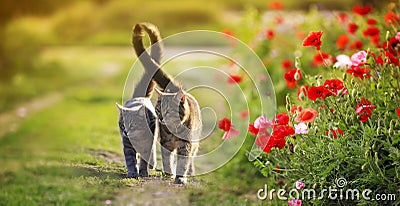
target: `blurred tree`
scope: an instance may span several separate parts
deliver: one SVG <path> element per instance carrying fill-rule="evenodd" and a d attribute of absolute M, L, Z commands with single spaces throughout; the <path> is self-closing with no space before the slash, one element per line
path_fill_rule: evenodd
<path fill-rule="evenodd" d="M 14 19 L 29 15 L 48 15 L 55 11 L 63 8 L 68 5 L 73 3 L 76 0 L 66 1 L 44 0 L 37 0 L 33 1 L 29 0 L 2 0 L 0 8 L 0 38 L 3 42 L 0 46 L 0 81 L 9 81 L 13 76 L 15 74 L 19 72 L 25 72 L 33 69 L 34 62 L 39 52 L 40 46 L 38 38 L 26 31 L 20 28 L 14 28 L 10 29 L 12 22 Z M 102 2 L 98 0 L 96 1 Z"/>

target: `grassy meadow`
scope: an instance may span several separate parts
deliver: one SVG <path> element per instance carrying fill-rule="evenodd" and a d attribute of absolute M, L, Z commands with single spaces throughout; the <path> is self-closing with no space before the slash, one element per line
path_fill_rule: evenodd
<path fill-rule="evenodd" d="M 207 2 L 195 0 L 185 1 L 137 1 L 120 1 L 102 0 L 80 1 L 75 0 L 66 2 L 46 0 L 39 0 L 37 6 L 27 0 L 18 3 L 6 0 L 0 11 L 0 38 L 4 40 L 0 47 L 0 130 L 0 205 L 228 205 L 287 205 L 287 201 L 258 200 L 256 192 L 267 184 L 277 186 L 265 176 L 245 157 L 254 142 L 254 136 L 249 135 L 240 151 L 224 166 L 208 174 L 198 176 L 182 187 L 173 185 L 171 180 L 164 179 L 161 171 L 152 171 L 151 177 L 137 180 L 124 178 L 126 172 L 118 126 L 118 113 L 114 103 L 121 103 L 126 79 L 135 60 L 134 52 L 131 46 L 131 27 L 137 22 L 147 21 L 156 24 L 164 37 L 191 29 L 204 29 L 220 31 L 231 28 L 243 42 L 255 49 L 252 39 L 257 31 L 251 31 L 252 24 L 246 24 L 246 19 L 251 11 L 268 12 L 271 1 L 250 0 L 245 4 L 240 0 Z M 285 10 L 270 12 L 288 12 L 295 16 L 309 10 L 324 9 L 343 10 L 367 1 L 298 1 L 284 0 Z M 215 132 L 202 143 L 201 152 L 212 151 L 221 141 L 222 132 L 215 127 Z M 172 46 L 198 45 L 219 46 L 218 42 L 200 36 L 189 42 L 172 42 Z M 193 91 L 202 105 L 222 101 L 212 94 L 201 91 Z M 284 80 L 272 79 L 280 92 L 279 101 L 285 102 L 286 89 Z M 277 47 L 296 40 L 278 36 L 273 46 Z M 203 64 L 210 63 L 192 60 L 176 63 L 180 68 L 198 63 Z M 207 76 L 188 76 L 187 82 L 203 81 Z M 266 62 L 273 69 L 281 64 L 271 56 L 271 62 Z M 320 22 L 320 16 L 311 13 L 306 17 Z M 221 118 L 226 111 L 221 109 L 216 117 Z M 168 68 L 171 75 L 179 72 Z M 212 121 L 214 116 L 210 115 L 207 120 Z M 376 6 L 377 1 L 369 1 Z"/>

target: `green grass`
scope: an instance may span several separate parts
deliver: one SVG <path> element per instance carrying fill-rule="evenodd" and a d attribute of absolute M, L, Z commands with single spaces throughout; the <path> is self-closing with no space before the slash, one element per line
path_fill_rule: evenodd
<path fill-rule="evenodd" d="M 144 204 L 154 199 L 154 196 L 161 194 L 160 198 L 153 200 L 168 204 L 175 204 L 178 199 L 184 203 L 199 205 L 220 202 L 226 205 L 259 203 L 255 196 L 258 189 L 263 186 L 265 180 L 244 156 L 243 150 L 231 163 L 209 174 L 197 177 L 199 182 L 182 188 L 171 186 L 170 181 L 160 180 L 160 173 L 153 173 L 153 179 L 147 180 L 127 180 L 122 178 L 126 171 L 123 160 L 122 147 L 117 124 L 118 114 L 114 106 L 115 102 L 120 101 L 125 80 L 132 62 L 130 48 L 102 47 L 60 47 L 58 48 L 49 48 L 42 53 L 41 58 L 45 61 L 57 62 L 64 70 L 60 79 L 65 78 L 65 86 L 56 90 L 62 93 L 62 100 L 41 111 L 34 113 L 21 121 L 16 130 L 0 138 L 0 205 L 102 205 L 107 200 L 111 200 L 116 204 L 125 205 L 133 201 L 139 204 Z M 102 70 L 109 65 L 118 65 L 119 68 L 112 75 Z M 208 151 L 212 149 L 216 141 L 205 141 L 204 149 Z M 53 80 L 48 78 L 49 88 Z M 168 197 L 163 196 L 164 192 Z"/>
<path fill-rule="evenodd" d="M 122 184 L 120 177 L 124 168 L 122 163 L 107 163 L 104 159 L 87 154 L 88 149 L 100 150 L 100 149 L 120 154 L 120 141 L 117 135 L 118 131 L 114 124 L 117 115 L 116 111 L 108 108 L 113 103 L 107 104 L 107 100 L 113 102 L 114 97 L 112 92 L 102 92 L 102 95 L 94 95 L 94 99 L 80 100 L 72 88 L 71 93 L 67 92 L 65 99 L 56 105 L 39 113 L 23 122 L 19 129 L 15 132 L 7 135 L 0 140 L 1 166 L 2 164 L 1 175 L 2 190 L 0 198 L 5 205 L 36 204 L 97 204 L 112 197 L 117 186 Z M 79 91 L 85 91 L 81 87 Z"/>

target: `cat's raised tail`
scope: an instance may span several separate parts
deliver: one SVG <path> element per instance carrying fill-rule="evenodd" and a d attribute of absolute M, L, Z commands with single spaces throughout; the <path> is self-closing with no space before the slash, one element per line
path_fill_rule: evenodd
<path fill-rule="evenodd" d="M 150 58 L 154 60 L 159 65 L 162 57 L 162 46 L 160 41 L 161 37 L 159 33 L 157 28 L 153 25 L 149 23 L 141 23 L 136 25 L 133 29 L 132 42 L 133 47 L 138 57 L 139 57 L 141 53 L 145 52 L 145 48 L 144 48 L 142 40 L 145 35 L 144 30 L 149 36 L 152 44 L 151 49 L 151 56 Z M 153 75 L 149 72 L 145 72 L 144 75 L 138 84 L 131 98 L 142 97 L 151 97 L 155 84 L 152 79 Z"/>
<path fill-rule="evenodd" d="M 160 63 L 160 59 L 162 55 L 161 37 L 157 27 L 152 24 L 148 23 L 137 23 L 133 29 L 132 42 L 134 46 L 136 53 L 139 58 L 145 69 L 147 74 L 152 76 L 154 81 L 160 86 L 163 91 L 169 86 L 170 92 L 176 92 L 180 90 L 180 86 L 176 83 L 172 81 L 172 80 L 161 68 Z M 151 51 L 151 56 L 147 53 L 144 47 L 143 42 L 143 38 L 145 35 L 145 31 L 149 36 L 152 44 Z"/>

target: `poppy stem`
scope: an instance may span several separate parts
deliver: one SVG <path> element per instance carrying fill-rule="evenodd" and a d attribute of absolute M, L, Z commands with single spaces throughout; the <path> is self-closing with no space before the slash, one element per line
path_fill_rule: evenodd
<path fill-rule="evenodd" d="M 323 62 L 324 67 L 328 68 L 328 66 L 329 68 L 328 63 L 323 56 L 321 51 L 319 49 L 318 51 L 320 56 Z"/>

